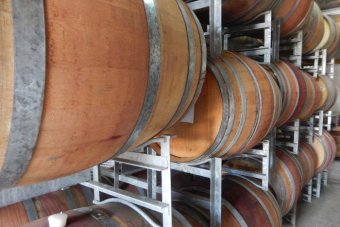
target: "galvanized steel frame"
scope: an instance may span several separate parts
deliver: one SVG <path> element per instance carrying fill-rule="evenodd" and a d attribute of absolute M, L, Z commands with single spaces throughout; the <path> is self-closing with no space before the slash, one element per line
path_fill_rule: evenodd
<path fill-rule="evenodd" d="M 93 174 L 92 181 L 82 183 L 82 185 L 94 189 L 94 203 L 100 203 L 100 193 L 104 193 L 117 198 L 124 200 L 128 203 L 134 204 L 158 212 L 162 214 L 162 226 L 168 227 L 172 226 L 171 174 L 170 163 L 170 136 L 161 136 L 161 137 L 150 140 L 132 152 L 126 152 L 107 162 L 102 166 L 107 167 L 113 167 L 113 171 L 108 169 L 104 170 L 99 166 L 93 167 Z M 147 171 L 147 180 L 145 181 L 132 176 L 122 171 L 122 165 L 128 165 L 148 170 Z M 139 195 L 119 188 L 121 181 L 135 186 L 147 190 L 147 196 Z M 100 182 L 101 175 L 101 171 L 105 171 L 104 175 L 108 176 L 114 180 L 113 186 L 106 184 Z M 158 143 L 161 147 L 159 156 L 150 148 L 150 144 Z M 157 187 L 157 171 L 161 173 L 161 187 Z M 157 200 L 157 193 L 161 193 L 161 201 Z M 145 215 L 143 212 L 141 215 Z"/>
<path fill-rule="evenodd" d="M 258 16 L 258 18 L 263 18 L 263 22 L 254 22 L 250 24 L 241 26 L 237 26 L 237 28 L 225 28 L 223 34 L 225 39 L 235 36 L 247 34 L 252 32 L 255 30 L 263 30 L 263 41 L 264 39 L 263 47 L 254 48 L 247 50 L 235 50 L 238 52 L 246 56 L 250 57 L 254 57 L 263 56 L 263 61 L 258 62 L 264 64 L 269 64 L 274 61 L 279 59 L 280 33 L 280 25 L 279 20 L 273 19 L 271 11 L 266 11 Z M 224 41 L 225 47 L 224 49 L 227 49 L 226 45 L 227 41 Z"/>
<path fill-rule="evenodd" d="M 210 210 L 210 226 L 221 226 L 221 221 L 222 181 L 223 175 L 237 175 L 248 179 L 255 185 L 263 190 L 268 190 L 269 186 L 269 172 L 273 165 L 273 150 L 275 146 L 273 143 L 275 139 L 274 130 L 268 137 L 267 139 L 261 142 L 262 149 L 252 149 L 244 154 L 240 155 L 246 157 L 255 157 L 261 159 L 262 165 L 262 172 L 258 173 L 235 169 L 223 167 L 221 158 L 215 158 L 207 159 L 206 162 L 199 165 L 176 163 L 171 163 L 171 169 L 174 170 L 190 174 L 207 178 L 210 180 L 210 200 L 193 194 L 173 191 L 173 197 L 183 200 Z M 252 179 L 260 180 L 262 184 L 259 184 Z"/>
<path fill-rule="evenodd" d="M 281 127 L 279 131 L 282 133 L 278 133 L 277 142 L 276 141 L 277 145 L 278 145 L 285 148 L 292 153 L 296 155 L 298 155 L 299 151 L 300 133 L 300 120 L 298 119 L 293 122 L 289 124 L 287 124 Z M 280 135 L 285 137 L 285 139 L 280 139 Z"/>

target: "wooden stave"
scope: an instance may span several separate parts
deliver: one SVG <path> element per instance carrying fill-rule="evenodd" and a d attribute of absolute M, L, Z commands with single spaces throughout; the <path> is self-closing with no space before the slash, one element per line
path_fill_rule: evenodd
<path fill-rule="evenodd" d="M 318 5 L 314 2 L 313 6 L 313 10 L 308 22 L 306 24 L 303 29 L 304 32 L 303 37 L 303 53 L 305 54 L 310 53 L 317 50 L 316 48 L 321 41 L 323 37 L 325 30 L 324 26 L 322 13 L 321 10 Z"/>
<path fill-rule="evenodd" d="M 280 127 L 289 121 L 292 117 L 298 105 L 299 97 L 300 96 L 299 91 L 299 86 L 298 81 L 292 68 L 283 61 L 279 61 L 275 62 L 266 68 L 271 74 L 277 83 L 279 87 L 281 92 L 282 102 L 282 111 L 278 120 L 275 127 Z"/>
<path fill-rule="evenodd" d="M 309 0 L 296 0 L 292 1 L 288 0 L 282 0 L 273 10 L 273 16 L 279 18 L 281 22 L 280 29 L 280 33 L 281 37 L 288 37 L 297 31 L 301 30 L 301 29 L 306 23 L 312 12 L 313 6 L 313 1 Z"/>
<path fill-rule="evenodd" d="M 87 197 L 87 194 L 82 190 L 87 190 L 80 187 L 71 187 L 71 188 L 50 193 L 43 195 L 4 207 L 0 208 L 0 215 L 1 223 L 9 227 L 21 226 L 35 220 L 46 217 L 59 212 L 63 212 L 80 207 L 88 206 L 92 203 L 92 199 Z M 29 204 L 33 206 L 25 205 Z"/>
<path fill-rule="evenodd" d="M 3 164 L 2 172 L 0 172 L 1 183 L 1 187 L 5 187 L 28 184 L 40 181 L 59 177 L 87 168 L 103 161 L 111 157 L 125 144 L 125 148 L 129 147 L 131 149 L 144 141 L 146 137 L 151 138 L 151 134 L 155 135 L 169 123 L 174 118 L 180 118 L 180 116 L 184 114 L 184 109 L 193 104 L 192 99 L 194 101 L 199 92 L 201 83 L 204 75 L 204 63 L 205 59 L 204 40 L 203 33 L 197 35 L 197 31 L 201 29 L 198 24 L 193 24 L 193 15 L 186 16 L 190 19 L 192 27 L 194 33 L 192 38 L 196 44 L 201 43 L 203 48 L 197 48 L 192 52 L 197 55 L 195 59 L 191 58 L 192 64 L 195 66 L 191 69 L 193 72 L 192 86 L 186 86 L 187 82 L 185 78 L 189 78 L 189 71 L 188 66 L 176 63 L 167 63 L 163 65 L 160 70 L 162 71 L 160 80 L 161 80 L 159 88 L 157 92 L 158 104 L 153 106 L 152 112 L 159 117 L 161 112 L 169 107 L 161 107 L 160 101 L 163 102 L 171 96 L 163 94 L 171 87 L 177 87 L 175 90 L 179 91 L 179 93 L 188 93 L 186 100 L 183 97 L 179 99 L 174 97 L 171 102 L 172 111 L 168 112 L 168 119 L 166 120 L 155 119 L 154 116 L 150 116 L 148 121 L 144 120 L 144 124 L 145 126 L 143 132 L 133 135 L 132 131 L 136 129 L 140 125 L 135 123 L 139 120 L 139 116 L 142 111 L 142 105 L 146 106 L 147 102 L 144 103 L 144 97 L 146 93 L 146 83 L 140 81 L 146 79 L 148 75 L 140 76 L 139 80 L 133 80 L 141 88 L 137 89 L 131 89 L 127 95 L 134 96 L 132 90 L 135 92 L 144 93 L 144 95 L 138 95 L 139 98 L 134 97 L 133 102 L 127 101 L 134 107 L 134 111 L 126 111 L 130 114 L 124 114 L 124 117 L 119 114 L 118 106 L 114 111 L 111 111 L 112 107 L 112 103 L 109 103 L 110 94 L 111 90 L 110 89 L 113 85 L 109 83 L 105 83 L 106 89 L 102 90 L 106 93 L 106 97 L 102 95 L 103 98 L 97 100 L 90 95 L 91 97 L 88 101 L 83 97 L 77 104 L 81 108 L 90 109 L 92 106 L 88 108 L 87 106 L 93 103 L 109 104 L 105 106 L 105 111 L 98 111 L 98 108 L 91 108 L 94 109 L 91 113 L 84 111 L 83 116 L 87 116 L 87 122 L 92 122 L 91 127 L 85 124 L 78 130 L 76 130 L 77 126 L 81 120 L 72 120 L 67 127 L 73 124 L 73 129 L 65 133 L 59 133 L 60 137 L 52 136 L 51 127 L 57 128 L 58 130 L 66 125 L 67 119 L 71 118 L 65 118 L 59 121 L 60 116 L 69 112 L 65 111 L 61 111 L 58 109 L 58 113 L 52 111 L 47 111 L 48 106 L 53 106 L 55 110 L 63 105 L 65 106 L 72 105 L 73 99 L 72 97 L 66 100 L 64 104 L 58 103 L 55 106 L 52 101 L 57 102 L 56 98 L 60 96 L 69 94 L 72 90 L 72 92 L 78 91 L 75 96 L 82 93 L 87 85 L 100 89 L 104 83 L 104 79 L 97 83 L 89 85 L 86 80 L 86 76 L 82 76 L 84 84 L 83 89 L 68 89 L 67 86 L 63 86 L 64 91 L 55 92 L 59 83 L 56 83 L 56 77 L 49 76 L 55 74 L 60 69 L 56 66 L 54 71 L 50 69 L 50 65 L 52 65 L 57 61 L 61 62 L 62 60 L 58 60 L 57 53 L 62 54 L 64 50 L 69 52 L 68 56 L 72 56 L 72 48 L 61 48 L 51 49 L 49 45 L 53 38 L 53 42 L 59 34 L 58 31 L 61 29 L 57 26 L 49 26 L 49 24 L 53 24 L 50 19 L 53 17 L 67 17 L 72 7 L 77 6 L 75 11 L 71 17 L 68 17 L 69 20 L 74 20 L 70 23 L 66 23 L 65 28 L 68 28 L 74 24 L 75 14 L 77 13 L 81 15 L 82 12 L 86 11 L 93 2 L 89 4 L 83 1 L 78 3 L 74 2 L 70 5 L 63 2 L 54 3 L 59 7 L 50 7 L 53 3 L 52 1 L 41 8 L 46 14 L 45 20 L 46 22 L 46 29 L 48 34 L 46 42 L 47 49 L 49 49 L 46 63 L 49 67 L 47 74 L 49 75 L 46 82 L 44 111 L 43 111 L 39 129 L 40 127 L 39 135 L 35 141 L 34 139 L 34 146 L 30 145 L 27 151 L 28 155 L 24 162 L 21 164 L 21 168 L 15 168 L 14 172 L 18 171 L 18 173 L 12 174 L 8 172 L 11 165 L 4 165 L 9 158 L 6 157 L 6 162 L 0 162 L 0 168 Z M 182 42 L 176 42 L 176 46 L 182 46 L 182 57 L 186 53 L 188 59 L 187 62 L 189 66 L 189 55 L 188 44 L 189 37 L 187 34 L 187 29 L 183 13 L 178 6 L 183 4 L 184 9 L 186 6 L 180 1 L 162 2 L 161 3 L 157 4 L 157 9 L 160 13 L 162 20 L 159 20 L 161 30 L 167 27 L 168 36 L 161 37 L 164 41 L 162 47 L 164 50 L 169 49 L 171 45 L 175 45 L 173 41 L 169 40 L 169 34 L 176 34 L 176 37 L 181 37 Z M 142 47 L 137 51 L 139 54 L 144 53 L 147 54 L 142 62 L 139 55 L 139 66 L 135 65 L 136 68 L 146 69 L 148 58 L 148 51 L 143 51 L 149 47 L 147 35 L 148 30 L 146 24 L 146 13 L 142 2 L 130 3 L 132 10 L 140 7 L 139 13 L 135 15 L 132 19 L 137 21 L 140 23 L 137 30 L 139 33 L 135 31 L 131 39 L 138 36 L 138 40 L 130 42 L 140 43 L 137 45 L 127 45 L 130 46 L 135 46 Z M 169 20 L 164 20 L 164 12 L 171 10 L 171 8 L 175 10 L 171 13 L 179 16 L 175 19 L 180 21 L 174 25 L 186 32 L 180 33 L 170 29 L 173 21 Z M 170 83 L 167 85 L 163 84 L 170 78 L 174 78 L 174 75 L 169 76 L 169 72 L 175 72 L 179 68 L 181 68 L 182 74 L 188 73 L 187 77 L 184 76 L 182 79 L 176 80 L 176 83 L 182 83 L 181 86 L 175 86 L 175 84 L 170 85 Z M 119 2 L 115 2 L 114 6 L 111 5 L 107 7 L 96 7 L 96 11 L 91 10 L 83 20 L 89 20 L 90 17 L 101 11 L 103 15 L 101 17 L 107 14 L 108 11 L 113 10 L 113 7 L 120 4 Z M 80 149 L 83 155 L 85 151 L 92 154 L 85 157 L 84 162 L 76 164 L 74 162 L 70 163 L 71 156 L 73 155 L 78 157 L 77 152 L 79 153 Z M 91 136 L 87 134 L 87 138 L 91 143 L 86 145 L 86 148 L 82 149 L 77 148 L 77 142 L 80 142 L 83 134 L 89 132 L 88 128 L 91 128 L 90 132 Z M 109 121 L 114 121 L 112 115 L 121 117 L 120 125 L 123 122 L 129 122 L 130 126 L 126 125 L 123 127 L 118 127 L 117 124 L 110 124 Z M 83 40 L 73 40 L 68 40 L 68 45 L 83 45 Z M 104 73 L 101 75 L 108 75 L 113 71 L 112 69 L 117 63 L 121 68 L 123 64 L 119 64 L 117 60 L 111 68 L 111 71 L 107 70 L 106 74 Z M 105 23 L 101 23 L 100 25 L 96 25 L 96 29 L 101 28 L 103 32 L 107 27 Z M 86 57 L 84 58 L 78 58 L 79 65 L 89 65 L 84 63 L 87 59 Z M 38 173 L 34 171 L 37 167 L 47 169 L 42 173 Z M 99 47 L 96 51 L 92 51 L 92 56 L 88 58 L 95 58 L 97 52 L 101 52 Z M 117 128 L 120 130 L 125 130 L 125 132 L 119 133 L 113 133 L 111 132 Z M 53 121 L 62 122 L 62 126 L 53 126 Z M 94 132 L 93 128 L 95 128 L 96 124 L 100 124 L 99 132 Z M 86 51 L 91 48 L 95 48 L 99 45 L 93 45 L 93 47 L 84 48 L 77 48 Z M 167 56 L 167 58 L 173 57 L 178 58 L 179 55 L 174 53 Z M 68 134 L 74 134 L 66 139 L 61 139 L 62 136 Z M 66 149 L 68 155 L 61 156 L 60 154 L 64 149 Z M 50 147 L 56 146 L 56 148 L 52 154 L 48 155 L 51 151 Z M 73 108 L 71 112 L 73 112 L 67 116 L 73 116 L 77 109 Z M 73 146 L 66 148 L 60 148 L 66 144 L 70 144 Z M 75 30 L 71 31 L 67 30 L 67 35 L 74 34 Z M 34 149 L 34 156 L 31 160 L 29 156 L 33 151 L 32 146 Z M 68 63 L 74 61 L 70 58 L 64 58 Z M 59 10 L 62 11 L 64 10 L 64 14 L 53 13 Z M 97 155 L 98 149 L 103 151 L 101 156 Z M 96 20 L 92 20 L 90 23 L 90 27 L 94 24 Z M 84 34 L 84 30 L 79 30 L 79 35 Z M 84 93 L 89 94 L 93 90 L 89 89 Z M 55 166 L 55 168 L 45 168 L 45 165 L 50 166 Z M 147 72 L 147 70 L 141 70 L 136 74 L 141 74 L 142 71 Z M 120 112 L 126 108 L 122 104 Z M 57 173 L 53 173 L 53 169 L 59 169 Z M 59 45 L 63 41 L 59 41 L 54 45 Z M 97 55 L 101 57 L 105 56 L 105 53 Z M 49 89 L 49 85 L 53 82 L 53 87 Z M 179 109 L 182 102 L 184 103 L 182 106 L 183 110 Z M 9 157 L 16 157 L 12 152 Z M 119 79 L 123 85 L 125 80 Z M 40 157 L 41 161 L 34 161 Z M 75 68 L 77 64 L 72 65 L 70 66 Z M 63 9 L 63 4 L 68 6 Z M 13 12 L 10 10 L 4 10 L 7 12 Z M 139 141 L 135 138 L 131 137 L 139 137 Z M 50 61 L 52 55 L 53 54 L 54 58 Z M 166 70 L 172 68 L 168 73 Z M 130 31 L 124 30 L 127 34 Z M 9 3 L 7 7 L 12 7 Z M 111 79 L 106 77 L 106 81 Z M 6 103 L 1 103 L 1 105 L 6 105 Z M 91 118 L 96 118 L 96 120 L 91 120 Z M 133 139 L 127 141 L 129 137 Z M 65 159 L 67 160 L 60 161 L 60 159 Z M 4 147 L 3 151 L 7 153 Z M 117 17 L 122 16 L 120 13 Z M 48 143 L 49 149 L 46 148 Z M 97 59 L 94 64 L 99 61 Z M 80 74 L 84 74 L 84 72 L 80 72 Z M 195 85 L 196 83 L 197 87 L 194 89 Z M 101 137 L 103 139 L 95 139 Z M 24 166 L 26 162 L 27 168 Z M 119 137 L 114 135 L 119 134 Z M 70 82 L 71 86 L 74 84 Z M 148 130 L 153 127 L 154 129 Z M 124 7 L 122 9 L 127 10 Z M 108 29 L 112 31 L 112 28 Z M 130 56 L 132 60 L 134 58 Z M 89 77 L 88 80 L 92 80 Z M 101 112 L 98 114 L 95 112 Z M 109 117 L 105 116 L 109 114 Z M 101 120 L 98 120 L 99 116 Z M 160 125 L 164 125 L 161 128 Z M 78 146 L 84 146 L 83 144 Z M 112 149 L 114 145 L 115 149 Z M 20 163 L 18 160 L 16 163 Z M 177 105 L 174 109 L 173 107 Z M 2 117 L 0 123 L 3 119 Z M 157 126 L 157 131 L 155 128 Z M 111 102 L 115 101 L 110 100 Z M 78 118 L 85 119 L 80 117 Z M 105 41 L 104 43 L 109 41 Z M 131 143 L 135 142 L 135 144 Z M 123 120 L 128 119 L 130 120 Z"/>

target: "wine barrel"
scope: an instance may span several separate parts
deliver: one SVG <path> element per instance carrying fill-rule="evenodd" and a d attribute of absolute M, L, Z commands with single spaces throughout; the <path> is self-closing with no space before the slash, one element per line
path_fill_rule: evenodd
<path fill-rule="evenodd" d="M 305 24 L 307 23 L 308 19 L 312 13 L 313 7 L 313 2 L 315 1 L 309 0 L 281 0 L 279 4 L 273 9 L 273 16 L 279 18 L 281 23 L 280 26 L 280 33 L 281 37 L 288 37 L 294 33 L 302 29 Z"/>
<path fill-rule="evenodd" d="M 98 227 L 103 226 L 103 227 L 112 226 L 124 226 L 128 227 L 143 226 L 149 226 L 160 225 L 162 220 L 160 214 L 156 214 L 155 212 L 149 212 L 145 210 L 140 210 L 150 218 L 147 220 L 146 217 L 137 212 L 134 208 L 127 205 L 123 202 L 114 202 L 108 204 L 95 206 L 85 207 L 72 210 L 65 212 L 68 216 L 66 225 L 69 227 L 88 226 Z M 173 210 L 173 226 L 175 227 L 190 226 L 189 222 L 178 212 L 175 210 Z M 48 226 L 48 222 L 47 218 L 43 218 L 25 225 L 25 227 L 43 227 Z M 152 225 L 147 221 L 151 219 L 154 225 Z"/>
<path fill-rule="evenodd" d="M 302 185 L 302 181 L 301 168 L 296 160 L 294 156 L 285 151 L 280 148 L 279 147 L 276 151 L 275 167 L 270 171 L 270 181 L 269 181 L 271 189 L 275 196 L 281 209 L 282 215 L 286 215 L 293 207 L 296 203 L 299 197 L 301 191 Z"/>
<path fill-rule="evenodd" d="M 222 20 L 224 25 L 232 25 L 245 23 L 249 22 L 265 11 L 270 9 L 277 5 L 280 1 L 281 0 L 262 0 L 264 1 L 249 0 L 235 1 L 223 0 L 222 3 Z"/>
<path fill-rule="evenodd" d="M 310 118 L 316 110 L 317 109 L 317 105 L 316 100 L 319 100 L 319 97 L 320 95 L 316 87 L 315 83 L 312 78 L 312 76 L 307 73 L 302 71 L 302 75 L 306 84 L 306 98 L 302 108 L 297 118 L 301 120 L 306 120 Z"/>
<path fill-rule="evenodd" d="M 222 24 L 226 26 L 230 27 L 241 24 L 245 24 L 250 22 L 254 20 L 262 13 L 275 7 L 281 0 L 263 0 L 259 1 L 255 0 L 240 0 L 238 1 L 222 0 Z M 200 20 L 204 26 L 209 24 L 209 9 L 201 9 L 196 12 Z"/>
<path fill-rule="evenodd" d="M 291 122 L 299 118 L 300 116 L 300 114 L 303 110 L 304 105 L 306 101 L 307 95 L 307 85 L 305 79 L 305 78 L 303 75 L 303 71 L 291 63 L 287 62 L 286 62 L 290 67 L 293 71 L 298 82 L 299 92 L 299 97 L 297 105 L 292 115 L 289 119 L 288 122 Z"/>
<path fill-rule="evenodd" d="M 337 97 L 337 90 L 336 86 L 330 78 L 326 76 L 320 75 L 316 80 L 316 85 L 320 91 L 320 99 L 318 103 L 317 104 L 317 110 L 322 110 L 326 112 L 330 110 L 332 108 L 336 101 Z"/>
<path fill-rule="evenodd" d="M 275 198 L 270 191 L 266 191 L 262 190 L 249 181 L 243 178 L 234 176 L 227 176 L 223 181 L 222 197 L 229 202 L 232 207 L 242 216 L 245 222 L 249 226 L 281 226 L 281 219 L 280 210 Z M 232 209 L 230 207 L 230 213 L 232 213 Z M 223 226 L 229 226 L 228 224 Z M 229 215 L 230 217 L 233 215 Z"/>
<path fill-rule="evenodd" d="M 288 122 L 287 121 L 291 119 L 298 105 L 299 100 L 300 96 L 299 83 L 297 78 L 292 68 L 285 62 L 280 60 L 270 65 L 266 68 L 271 74 L 277 83 L 280 89 L 282 98 L 282 111 L 276 125 L 278 128 Z"/>
<path fill-rule="evenodd" d="M 339 46 L 340 38 L 340 30 L 336 23 L 335 23 L 334 19 L 326 15 L 324 17 L 327 22 L 329 26 L 329 37 L 327 41 L 323 47 L 321 48 L 323 49 L 327 49 L 327 58 L 330 59 L 334 57 L 336 53 Z"/>
<path fill-rule="evenodd" d="M 209 213 L 205 210 L 187 203 L 185 203 L 182 201 L 173 200 L 172 203 L 173 207 L 180 213 L 185 217 L 192 227 L 205 227 L 210 225 L 210 218 Z M 223 215 L 225 211 L 223 210 L 226 209 L 222 207 L 222 223 L 224 219 Z"/>
<path fill-rule="evenodd" d="M 279 90 L 271 76 L 256 62 L 240 54 L 229 52 L 224 52 L 222 56 L 209 63 L 209 65 L 202 93 L 198 100 L 194 110 L 194 124 L 179 122 L 169 129 L 162 132 L 164 134 L 171 134 L 177 136 L 171 140 L 171 149 L 172 160 L 178 162 L 199 162 L 207 158 L 215 156 L 225 158 L 237 153 L 245 151 L 254 146 L 264 138 L 275 124 L 279 116 L 281 109 L 281 102 Z"/>
<path fill-rule="evenodd" d="M 338 131 L 332 131 L 331 134 L 334 139 L 334 140 L 336 144 L 336 157 L 339 158 L 340 156 L 340 132 Z"/>
<path fill-rule="evenodd" d="M 303 142 L 302 141 L 299 145 L 299 153 L 297 157 L 301 164 L 303 168 L 303 179 L 302 184 L 303 186 L 307 184 L 312 178 L 315 174 L 317 159 L 317 157 L 314 150 L 313 151 L 313 147 L 307 143 Z"/>
<path fill-rule="evenodd" d="M 237 176 L 228 175 L 223 179 L 222 186 L 222 218 L 221 226 L 235 227 L 240 226 L 269 226 L 267 227 L 276 226 L 281 226 L 281 219 L 282 221 L 280 210 L 273 194 L 269 191 L 265 191 L 259 188 L 247 179 Z M 195 186 L 181 189 L 181 190 L 200 196 L 209 198 L 209 191 L 205 186 L 205 180 L 199 183 L 201 183 L 203 187 Z M 209 215 L 209 210 L 205 210 L 205 212 L 201 210 L 202 216 L 206 216 Z"/>
<path fill-rule="evenodd" d="M 23 225 L 41 218 L 46 217 L 59 212 L 63 212 L 81 207 L 88 206 L 92 203 L 93 197 L 90 191 L 85 191 L 88 189 L 75 186 L 67 189 L 49 193 L 35 198 L 29 199 L 25 201 L 0 208 L 0 220 L 1 226 L 12 227 L 22 226 Z"/>
<path fill-rule="evenodd" d="M 314 2 L 313 6 L 313 10 L 311 15 L 307 23 L 306 24 L 303 28 L 303 53 L 305 54 L 317 51 L 319 49 L 315 49 L 321 41 L 323 37 L 325 31 L 322 12 L 321 11 L 318 5 Z"/>
<path fill-rule="evenodd" d="M 14 0 L 3 0 L 1 4 L 0 13 L 1 17 L 0 38 L 1 59 L 2 65 L 0 82 L 3 86 L 0 90 L 0 139 L 0 187 L 29 184 L 64 176 L 85 169 L 102 162 L 121 152 L 133 149 L 159 133 L 163 129 L 174 124 L 196 100 L 199 94 L 205 72 L 205 43 L 202 30 L 194 15 L 181 0 L 173 0 L 127 1 L 123 0 L 109 1 L 77 0 L 72 1 L 60 0 L 30 0 L 26 1 Z"/>
<path fill-rule="evenodd" d="M 317 156 L 316 172 L 318 173 L 330 167 L 330 166 L 333 162 L 336 155 L 336 144 L 332 136 L 325 130 L 324 129 L 322 137 L 321 135 L 315 134 L 314 137 L 313 143 L 312 145 Z"/>
<path fill-rule="evenodd" d="M 270 179 L 269 183 L 270 189 L 274 195 L 277 201 L 283 216 L 284 215 L 287 214 L 292 208 L 297 201 L 299 197 L 302 188 L 303 174 L 303 167 L 297 158 L 293 155 L 285 151 L 281 148 L 277 148 L 276 151 L 275 165 L 270 171 Z M 224 167 L 234 168 L 259 173 L 261 173 L 262 167 L 261 162 L 255 158 L 232 157 L 232 158 L 225 161 Z"/>
<path fill-rule="evenodd" d="M 331 17 L 324 15 L 323 17 L 324 29 L 325 29 L 323 37 L 321 41 L 315 49 L 315 50 L 326 49 L 327 49 L 327 56 L 329 59 L 333 57 L 334 57 L 335 54 L 339 44 L 340 35 L 339 33 L 339 29 L 335 22 Z"/>

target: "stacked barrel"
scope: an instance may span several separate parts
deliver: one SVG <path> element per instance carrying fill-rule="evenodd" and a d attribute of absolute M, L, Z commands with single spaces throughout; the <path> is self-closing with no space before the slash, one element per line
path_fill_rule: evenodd
<path fill-rule="evenodd" d="M 182 1 L 156 1 L 151 5 L 142 1 L 89 1 L 77 0 L 72 2 L 51 0 L 38 2 L 31 0 L 26 2 L 7 0 L 1 2 L 0 15 L 1 13 L 0 44 L 2 65 L 0 82 L 3 86 L 0 90 L 0 129 L 1 135 L 0 156 L 0 188 L 36 183 L 60 177 L 89 168 L 125 151 L 130 150 L 150 139 L 162 130 L 173 125 L 195 101 L 200 92 L 204 77 L 206 56 L 205 42 L 201 28 L 194 15 Z M 150 11 L 159 16 L 151 16 Z"/>

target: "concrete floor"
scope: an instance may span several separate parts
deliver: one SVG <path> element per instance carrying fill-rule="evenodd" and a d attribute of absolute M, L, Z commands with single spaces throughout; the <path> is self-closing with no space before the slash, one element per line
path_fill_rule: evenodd
<path fill-rule="evenodd" d="M 296 227 L 340 227 L 340 163 L 339 161 L 335 163 L 330 171 L 329 178 L 329 183 L 327 187 L 322 188 L 321 195 L 319 199 L 313 197 L 312 203 L 310 204 L 303 202 L 299 202 L 297 209 L 297 214 Z"/>

